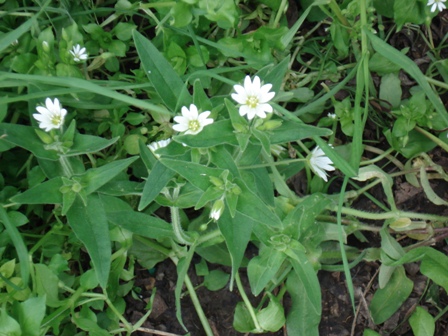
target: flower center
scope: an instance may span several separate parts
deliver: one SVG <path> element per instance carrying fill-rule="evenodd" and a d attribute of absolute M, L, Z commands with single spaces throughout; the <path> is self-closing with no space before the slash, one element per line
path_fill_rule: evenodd
<path fill-rule="evenodd" d="M 250 96 L 247 98 L 246 105 L 249 106 L 251 108 L 256 108 L 258 104 L 259 100 L 258 101 L 258 97 L 254 96 Z"/>
<path fill-rule="evenodd" d="M 188 128 L 193 132 L 195 132 L 199 130 L 200 128 L 200 124 L 198 120 L 190 120 L 188 124 Z"/>
<path fill-rule="evenodd" d="M 51 124 L 53 124 L 55 126 L 59 127 L 61 125 L 62 119 L 60 115 L 53 115 L 51 118 Z"/>

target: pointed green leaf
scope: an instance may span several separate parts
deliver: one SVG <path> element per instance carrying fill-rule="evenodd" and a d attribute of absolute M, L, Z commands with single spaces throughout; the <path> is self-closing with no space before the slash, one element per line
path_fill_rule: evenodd
<path fill-rule="evenodd" d="M 403 267 L 401 266 L 396 269 L 387 285 L 382 289 L 378 289 L 375 293 L 369 307 L 373 320 L 375 324 L 380 324 L 384 322 L 393 315 L 409 296 L 411 294 L 413 287 L 413 282 L 407 278 Z"/>
<path fill-rule="evenodd" d="M 6 142 L 23 148 L 33 153 L 36 157 L 56 161 L 59 157 L 56 151 L 50 150 L 46 150 L 43 143 L 40 139 L 35 132 L 33 127 L 21 125 L 14 124 L 10 124 L 2 123 L 0 126 L 0 142 Z"/>
<path fill-rule="evenodd" d="M 114 211 L 112 212 L 107 212 L 107 219 L 111 222 L 131 232 L 145 237 L 154 239 L 173 238 L 173 232 L 172 225 L 159 218 L 142 213 L 133 211 Z"/>
<path fill-rule="evenodd" d="M 23 204 L 61 204 L 63 199 L 60 190 L 63 184 L 61 177 L 57 177 L 50 180 L 44 182 L 26 191 L 11 198 L 11 201 L 16 203 Z"/>
<path fill-rule="evenodd" d="M 178 160 L 172 159 L 168 159 L 162 158 L 160 161 L 166 166 L 176 172 L 198 188 L 204 191 L 206 191 L 211 184 L 210 180 L 210 176 L 213 176 L 219 178 L 224 171 L 223 169 L 213 168 L 202 165 L 196 163 Z"/>
<path fill-rule="evenodd" d="M 22 237 L 17 229 L 11 222 L 4 208 L 0 205 L 0 222 L 2 222 L 13 244 L 17 254 L 20 261 L 20 270 L 22 281 L 25 286 L 28 284 L 30 272 L 30 261 L 27 249 Z"/>
<path fill-rule="evenodd" d="M 167 107 L 172 111 L 177 111 L 179 106 L 184 106 L 189 105 L 191 101 L 191 97 L 186 90 L 182 81 L 171 65 L 153 44 L 141 34 L 134 30 L 133 35 L 134 42 L 145 72 L 153 86 Z"/>
<path fill-rule="evenodd" d="M 101 287 L 105 290 L 107 285 L 111 261 L 111 246 L 109 234 L 109 228 L 107 218 L 102 203 L 96 194 L 90 194 L 87 198 L 87 205 L 86 207 L 78 196 L 68 212 L 67 217 L 69 224 L 78 238 L 85 246 L 90 256 Z"/>
<path fill-rule="evenodd" d="M 138 211 L 142 210 L 153 201 L 170 180 L 175 176 L 175 172 L 163 164 L 159 161 L 157 161 L 150 173 L 145 183 L 138 207 Z"/>
<path fill-rule="evenodd" d="M 433 317 L 423 308 L 419 306 L 417 306 L 415 311 L 408 320 L 410 324 L 413 332 L 415 336 L 433 336 L 435 331 L 435 321 Z"/>
<path fill-rule="evenodd" d="M 190 134 L 186 135 L 179 135 L 172 138 L 179 143 L 184 143 L 190 147 L 197 148 L 206 148 L 224 144 L 238 145 L 231 122 L 228 120 L 221 120 L 206 126 L 200 133 L 193 135 Z"/>
<path fill-rule="evenodd" d="M 98 168 L 91 168 L 83 175 L 81 179 L 82 183 L 85 183 L 85 193 L 89 194 L 95 191 L 102 186 L 111 180 L 122 171 L 139 158 L 137 157 L 131 157 L 126 159 L 114 161 L 111 162 Z"/>

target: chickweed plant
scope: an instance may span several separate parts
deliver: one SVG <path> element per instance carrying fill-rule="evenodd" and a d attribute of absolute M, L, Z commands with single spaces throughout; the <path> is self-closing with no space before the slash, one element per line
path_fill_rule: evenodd
<path fill-rule="evenodd" d="M 101 1 L 7 0 L 0 3 L 0 335 L 129 335 L 140 329 L 151 312 L 152 298 L 143 317 L 136 324 L 127 321 L 125 297 L 133 295 L 136 262 L 149 270 L 168 258 L 177 266 L 177 281 L 174 293 L 178 320 L 187 333 L 180 306 L 184 290 L 189 294 L 206 335 L 214 334 L 188 272 L 194 255 L 208 268 L 227 270 L 207 280 L 209 290 L 238 291 L 242 301 L 233 310 L 233 328 L 240 333 L 276 332 L 283 328 L 288 335 L 318 335 L 322 311 L 319 272 L 343 272 L 356 320 L 360 305 L 367 305 L 372 323 L 363 335 L 379 335 L 378 330 L 402 305 L 414 289 L 404 265 L 419 261 L 419 272 L 439 291 L 448 291 L 448 257 L 441 251 L 448 236 L 447 215 L 401 209 L 394 195 L 397 180 L 423 191 L 428 201 L 443 208 L 448 202 L 433 190 L 435 183 L 448 181 L 448 172 L 431 153 L 448 151 L 448 115 L 440 97 L 447 97 L 446 37 L 433 36 L 445 10 L 445 0 L 329 0 L 269 1 L 204 0 L 150 1 L 119 0 Z M 428 297 L 424 293 L 407 318 L 415 335 L 431 335 L 448 308 L 436 300 L 430 301 L 439 313 L 429 313 L 423 306 Z M 376 262 L 380 269 L 366 291 L 373 295 L 369 301 L 355 297 L 350 270 L 363 262 Z M 418 66 L 409 48 L 396 49 L 390 37 L 403 31 L 416 33 L 424 50 L 425 66 Z M 368 212 L 355 206 L 363 198 L 377 210 Z M 375 198 L 371 191 L 376 185 L 385 198 Z M 300 193 L 293 185 L 299 175 L 301 180 Z M 255 255 L 245 253 L 249 245 L 257 251 Z M 242 276 L 248 279 L 249 287 L 243 285 Z"/>

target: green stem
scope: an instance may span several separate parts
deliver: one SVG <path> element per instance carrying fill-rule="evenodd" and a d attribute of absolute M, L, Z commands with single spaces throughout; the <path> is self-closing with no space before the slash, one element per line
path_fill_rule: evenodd
<path fill-rule="evenodd" d="M 183 230 L 179 214 L 179 208 L 177 207 L 171 206 L 170 208 L 171 218 L 173 229 L 174 234 L 176 239 L 179 244 L 187 245 L 191 245 L 192 244 L 192 240 Z"/>
<path fill-rule="evenodd" d="M 214 334 L 207 319 L 200 303 L 194 287 L 188 275 L 186 275 L 184 281 L 188 291 L 190 295 L 190 298 L 193 304 L 198 315 L 205 332 L 207 336 L 214 336 Z"/>
<path fill-rule="evenodd" d="M 72 168 L 70 163 L 68 161 L 67 157 L 62 155 L 59 157 L 59 161 L 61 165 L 65 176 L 69 178 L 73 176 L 74 174 L 74 172 Z"/>
<path fill-rule="evenodd" d="M 444 82 L 439 81 L 429 77 L 425 77 L 425 79 L 426 79 L 428 83 L 435 85 L 448 90 L 448 84 Z"/>
<path fill-rule="evenodd" d="M 415 130 L 419 132 L 424 135 L 431 140 L 441 147 L 446 151 L 448 151 L 448 144 L 443 141 L 437 137 L 425 130 L 417 126 L 415 126 Z"/>
<path fill-rule="evenodd" d="M 339 7 L 335 0 L 331 0 L 328 6 L 329 6 L 332 11 L 343 25 L 348 28 L 350 27 L 350 25 L 346 18 L 343 16 L 342 12 Z"/>
<path fill-rule="evenodd" d="M 277 27 L 281 18 L 284 14 L 286 7 L 288 3 L 288 1 L 286 0 L 282 0 L 282 1 L 277 12 L 275 19 L 272 25 L 273 28 Z"/>
<path fill-rule="evenodd" d="M 252 319 L 256 330 L 253 331 L 256 332 L 262 332 L 263 330 L 260 325 L 258 321 L 254 310 L 252 305 L 249 300 L 246 294 L 240 278 L 238 272 L 236 272 L 235 276 L 235 280 L 239 291 L 241 296 Z"/>
<path fill-rule="evenodd" d="M 432 215 L 428 214 L 411 212 L 403 211 L 397 210 L 399 211 L 393 211 L 382 213 L 371 213 L 355 209 L 345 207 L 341 207 L 341 213 L 353 216 L 367 219 L 378 220 L 383 220 L 388 219 L 405 217 L 424 220 L 441 221 L 448 221 L 448 217 L 446 216 Z M 335 205 L 330 207 L 330 210 L 337 212 L 339 206 Z"/>
<path fill-rule="evenodd" d="M 116 308 L 110 300 L 109 298 L 105 298 L 107 299 L 105 300 L 108 306 L 119 319 L 123 324 L 125 328 L 129 333 L 132 332 L 133 328 L 129 323 L 123 316 Z"/>

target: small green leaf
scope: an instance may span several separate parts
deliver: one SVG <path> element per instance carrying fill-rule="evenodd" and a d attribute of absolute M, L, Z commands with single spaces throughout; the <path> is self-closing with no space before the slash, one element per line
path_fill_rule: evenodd
<path fill-rule="evenodd" d="M 253 320 L 244 302 L 239 302 L 236 306 L 234 314 L 233 327 L 236 331 L 243 333 L 248 333 L 254 330 L 255 328 L 255 324 L 254 326 Z"/>
<path fill-rule="evenodd" d="M 284 311 L 284 309 L 282 305 L 276 297 L 269 292 L 265 293 L 269 296 L 270 300 L 268 306 L 257 313 L 257 319 L 259 323 L 261 328 L 265 331 L 269 331 L 274 332 L 278 331 L 286 322 Z"/>
<path fill-rule="evenodd" d="M 41 323 L 45 315 L 46 310 L 45 301 L 45 296 L 38 297 L 34 297 L 30 298 L 23 302 L 18 305 L 18 318 L 22 331 L 22 335 L 33 336 L 37 336 L 41 335 Z"/>
<path fill-rule="evenodd" d="M 0 335 L 17 336 L 21 336 L 23 335 L 21 329 L 21 328 L 18 322 L 7 314 L 5 307 L 3 307 L 0 311 Z"/>
<path fill-rule="evenodd" d="M 257 297 L 261 292 L 274 277 L 281 266 L 286 257 L 285 254 L 278 251 L 268 247 L 260 249 L 259 255 L 251 259 L 248 265 L 247 271 L 252 292 Z"/>
<path fill-rule="evenodd" d="M 380 324 L 384 322 L 393 315 L 409 296 L 413 288 L 413 282 L 409 279 L 406 276 L 404 268 L 401 266 L 396 269 L 387 285 L 382 289 L 378 289 L 375 293 L 369 307 L 373 320 L 375 324 Z"/>
<path fill-rule="evenodd" d="M 417 306 L 415 311 L 408 320 L 410 324 L 413 332 L 415 336 L 430 336 L 434 335 L 435 329 L 435 321 L 433 317 L 423 308 L 419 306 Z"/>
<path fill-rule="evenodd" d="M 122 171 L 125 169 L 132 163 L 138 159 L 138 157 L 131 157 L 126 159 L 113 161 L 109 163 L 98 168 L 91 168 L 82 176 L 81 180 L 85 187 L 85 193 L 89 194 L 95 191 L 118 175 Z"/>
<path fill-rule="evenodd" d="M 208 290 L 212 291 L 216 291 L 221 289 L 224 288 L 229 281 L 230 275 L 220 270 L 211 270 L 204 278 L 204 285 Z"/>

